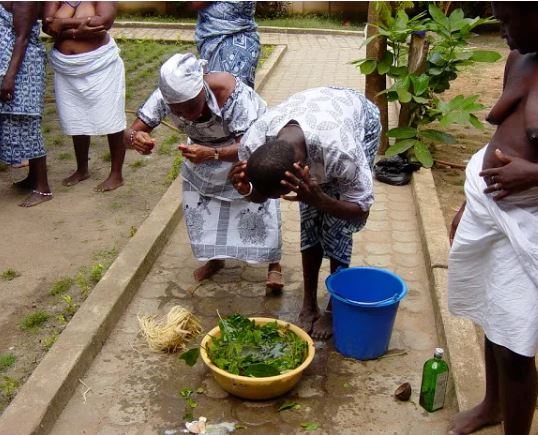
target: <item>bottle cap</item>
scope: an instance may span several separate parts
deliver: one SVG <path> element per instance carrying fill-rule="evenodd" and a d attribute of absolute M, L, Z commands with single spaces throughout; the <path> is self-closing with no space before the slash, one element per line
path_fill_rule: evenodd
<path fill-rule="evenodd" d="M 435 348 L 434 356 L 440 358 L 442 358 L 444 354 L 444 349 L 442 348 Z"/>

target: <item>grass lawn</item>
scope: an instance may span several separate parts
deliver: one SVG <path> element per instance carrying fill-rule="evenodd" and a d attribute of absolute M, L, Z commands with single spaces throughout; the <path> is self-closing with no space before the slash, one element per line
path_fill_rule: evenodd
<path fill-rule="evenodd" d="M 298 15 L 287 17 L 268 19 L 256 18 L 257 26 L 268 27 L 285 27 L 306 28 L 346 30 L 363 30 L 365 22 L 347 21 L 344 27 L 342 19 L 323 16 L 311 15 Z M 118 21 L 137 21 L 160 22 L 171 22 L 192 24 L 196 24 L 196 19 L 190 18 L 179 18 L 171 16 L 153 16 L 131 15 L 127 14 L 118 16 Z"/>

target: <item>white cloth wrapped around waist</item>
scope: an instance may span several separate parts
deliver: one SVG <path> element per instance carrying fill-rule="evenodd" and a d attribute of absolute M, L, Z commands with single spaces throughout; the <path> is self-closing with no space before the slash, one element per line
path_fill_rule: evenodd
<path fill-rule="evenodd" d="M 481 170 L 486 146 L 472 157 L 467 167 L 465 189 L 467 204 L 454 239 L 449 258 L 449 309 L 454 314 L 467 317 L 482 326 L 487 337 L 493 342 L 506 347 L 521 355 L 534 356 L 538 347 L 538 188 L 532 188 L 520 193 L 516 193 L 496 202 L 492 196 L 482 193 L 487 186 L 483 178 L 478 175 Z"/>
<path fill-rule="evenodd" d="M 57 106 L 61 127 L 66 135 L 100 135 L 116 133 L 124 130 L 126 126 L 125 105 L 125 73 L 123 61 L 119 55 L 120 50 L 111 36 L 109 42 L 93 51 L 74 55 L 64 55 L 54 48 L 50 54 L 50 61 L 55 72 L 54 80 Z"/>

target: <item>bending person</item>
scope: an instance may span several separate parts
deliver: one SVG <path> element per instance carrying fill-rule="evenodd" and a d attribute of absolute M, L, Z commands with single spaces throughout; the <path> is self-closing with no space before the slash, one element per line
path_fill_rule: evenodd
<path fill-rule="evenodd" d="M 381 128 L 378 108 L 362 95 L 350 89 L 322 87 L 308 90 L 295 94 L 279 105 L 271 109 L 254 124 L 245 135 L 239 147 L 239 158 L 244 159 L 233 166 L 230 176 L 237 190 L 254 202 L 280 197 L 292 201 L 300 201 L 301 223 L 301 248 L 304 284 L 304 301 L 299 317 L 299 325 L 316 339 L 325 339 L 332 335 L 332 318 L 330 302 L 324 313 L 320 313 L 317 300 L 318 277 L 323 257 L 329 257 L 331 273 L 339 267 L 348 267 L 351 259 L 353 233 L 360 230 L 364 226 L 373 202 L 373 186 L 371 170 L 378 147 Z M 288 195 L 292 191 L 297 195 Z"/>
<path fill-rule="evenodd" d="M 197 1 L 192 3 L 192 8 L 198 11 L 198 16 L 195 33 L 197 48 L 201 58 L 208 60 L 208 71 L 225 71 L 239 77 L 249 86 L 254 88 L 256 68 L 260 57 L 261 47 L 256 23 L 254 18 L 256 3 L 245 1 L 215 1 L 211 2 Z"/>
<path fill-rule="evenodd" d="M 272 199 L 261 204 L 252 204 L 235 191 L 227 176 L 233 162 L 237 161 L 238 141 L 251 125 L 266 109 L 266 104 L 255 92 L 231 74 L 223 72 L 204 74 L 203 69 L 205 61 L 196 59 L 194 54 L 176 54 L 161 67 L 159 88 L 154 92 L 138 111 L 137 118 L 125 135 L 126 145 L 143 154 L 151 153 L 155 141 L 148 135 L 168 114 L 176 126 L 184 130 L 188 137 L 188 143 L 178 146 L 185 160 L 182 165 L 184 215 L 193 252 L 196 259 L 208 262 L 194 272 L 195 279 L 199 281 L 209 278 L 224 266 L 224 258 L 233 258 L 252 263 L 269 263 L 267 286 L 273 289 L 282 289 L 283 283 L 279 261 L 281 257 L 281 230 L 279 202 Z"/>
<path fill-rule="evenodd" d="M 44 31 L 55 38 L 54 47 L 50 54 L 50 60 L 55 73 L 54 81 L 57 107 L 61 126 L 65 134 L 72 136 L 78 168 L 73 174 L 63 180 L 64 185 L 71 186 L 89 178 L 88 158 L 91 135 L 107 135 L 111 158 L 111 170 L 108 178 L 96 187 L 95 191 L 108 191 L 116 189 L 123 184 L 122 169 L 125 153 L 123 142 L 123 131 L 126 127 L 125 106 L 125 78 L 124 65 L 119 53 L 120 51 L 114 40 L 107 32 L 113 24 L 116 14 L 116 2 L 47 2 L 45 6 Z"/>
<path fill-rule="evenodd" d="M 34 206 L 52 198 L 47 178 L 46 157 L 41 126 L 44 103 L 46 54 L 44 46 L 39 39 L 40 27 L 37 21 L 39 6 L 37 2 L 0 2 L 0 60 L 0 160 L 10 165 L 21 165 L 25 160 L 29 160 L 29 173 L 27 178 L 14 185 L 33 191 L 20 205 L 24 207 Z"/>

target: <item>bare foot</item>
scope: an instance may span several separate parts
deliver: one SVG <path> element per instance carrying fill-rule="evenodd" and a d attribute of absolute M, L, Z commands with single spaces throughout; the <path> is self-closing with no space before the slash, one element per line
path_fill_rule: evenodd
<path fill-rule="evenodd" d="M 35 178 L 33 177 L 28 176 L 22 180 L 14 183 L 13 184 L 14 187 L 21 189 L 29 190 L 34 189 L 35 185 Z"/>
<path fill-rule="evenodd" d="M 320 317 L 319 309 L 307 309 L 303 308 L 298 317 L 297 324 L 299 327 L 309 334 L 311 333 L 314 322 Z"/>
<path fill-rule="evenodd" d="M 311 334 L 312 338 L 316 340 L 325 340 L 330 338 L 333 334 L 332 313 L 325 311 L 323 315 L 314 322 Z"/>
<path fill-rule="evenodd" d="M 117 176 L 109 175 L 109 177 L 104 181 L 97 186 L 93 189 L 97 192 L 102 192 L 115 190 L 117 188 L 122 186 L 123 184 L 123 179 L 121 176 Z"/>
<path fill-rule="evenodd" d="M 80 172 L 77 170 L 70 176 L 66 178 L 61 183 L 65 186 L 72 186 L 84 180 L 88 179 L 90 175 L 88 171 L 84 172 Z"/>
<path fill-rule="evenodd" d="M 472 433 L 485 426 L 494 425 L 500 423 L 502 420 L 500 409 L 492 409 L 488 407 L 483 402 L 472 409 L 458 413 L 453 417 L 448 434 L 451 435 L 464 435 Z"/>
<path fill-rule="evenodd" d="M 194 279 L 199 282 L 208 279 L 224 267 L 224 260 L 209 260 L 206 264 L 200 267 L 194 271 Z"/>
<path fill-rule="evenodd" d="M 19 204 L 19 206 L 24 207 L 30 207 L 35 206 L 41 203 L 48 201 L 52 199 L 52 193 L 48 192 L 40 192 L 36 190 L 34 190 L 26 199 Z"/>

